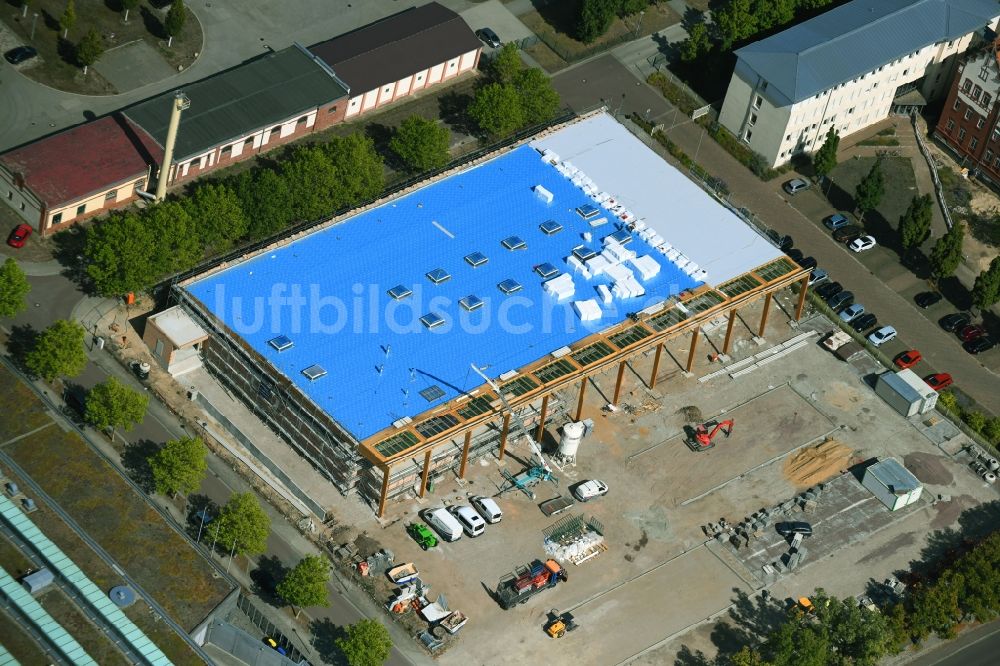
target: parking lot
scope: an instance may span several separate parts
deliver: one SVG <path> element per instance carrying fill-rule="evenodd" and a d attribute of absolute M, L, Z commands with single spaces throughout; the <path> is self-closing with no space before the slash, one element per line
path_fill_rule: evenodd
<path fill-rule="evenodd" d="M 594 419 L 594 432 L 582 443 L 576 465 L 557 470 L 558 487 L 544 482 L 535 488 L 535 501 L 515 490 L 498 497 L 505 518 L 476 539 L 465 537 L 423 553 L 402 529 L 423 508 L 462 503 L 472 494 L 494 495 L 503 482 L 495 458 L 478 461 L 463 484 L 454 479 L 439 480 L 426 498 L 390 505 L 388 526 L 373 536 L 395 552 L 397 562 L 415 561 L 434 598 L 440 593 L 470 618 L 458 641 L 439 658 L 443 664 L 522 664 L 525 653 L 542 654 L 553 664 L 622 662 L 638 655 L 636 664 L 672 662 L 680 639 L 711 649 L 711 633 L 699 638 L 705 620 L 731 606 L 737 590 L 750 595 L 761 586 L 760 565 L 773 558 L 782 545 L 772 528 L 740 556 L 707 547 L 704 525 L 724 519 L 731 525 L 801 493 L 819 477 L 796 477 L 791 460 L 830 438 L 843 453 L 820 471 L 831 490 L 814 514 L 787 518 L 815 521 L 811 556 L 796 570 L 767 582 L 775 593 L 811 592 L 818 585 L 842 593 L 860 594 L 868 577 L 887 574 L 920 552 L 930 531 L 955 524 L 962 511 L 996 497 L 996 492 L 947 456 L 915 427 L 897 415 L 872 392 L 864 377 L 875 367 L 872 361 L 844 364 L 822 349 L 813 335 L 806 346 L 735 380 L 724 374 L 702 383 L 697 378 L 721 368 L 707 358 L 713 346 L 704 342 L 692 378 L 685 378 L 675 359 L 687 359 L 687 337 L 669 343 L 655 392 L 645 388 L 653 360 L 644 357 L 631 362 L 618 412 L 605 410 L 615 375 L 599 376 L 585 403 L 584 418 Z M 545 556 L 542 531 L 566 515 L 594 516 L 603 526 L 608 550 L 577 566 L 568 563 L 568 581 L 504 612 L 489 594 L 500 578 L 519 566 Z M 890 454 L 901 460 L 927 485 L 925 502 L 892 515 L 844 472 L 856 461 Z M 731 356 L 733 363 L 810 329 L 830 330 L 830 323 L 816 317 L 794 331 L 779 311 L 770 318 L 763 347 L 751 340 L 760 312 L 752 308 L 742 312 Z M 683 429 L 692 406 L 705 418 L 732 419 L 735 423 L 731 437 L 717 436 L 713 449 L 694 453 L 684 443 Z M 591 477 L 607 482 L 609 495 L 546 518 L 536 505 Z M 542 631 L 550 610 L 572 611 L 582 628 L 556 644 Z M 529 456 L 525 445 L 512 442 L 504 466 L 516 475 Z M 707 332 L 708 341 L 720 348 L 725 326 Z M 937 494 L 953 495 L 952 501 L 929 504 Z M 778 306 L 788 312 L 792 295 L 784 294 Z M 576 395 L 560 395 L 565 404 L 575 404 Z M 550 442 L 559 423 L 549 422 Z"/>

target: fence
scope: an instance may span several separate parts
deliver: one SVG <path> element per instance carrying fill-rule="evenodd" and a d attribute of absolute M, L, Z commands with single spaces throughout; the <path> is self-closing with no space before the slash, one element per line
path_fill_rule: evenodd
<path fill-rule="evenodd" d="M 935 162 L 921 135 L 917 122 L 916 116 L 912 116 L 911 120 L 918 146 L 931 171 L 936 196 L 944 217 L 948 229 L 952 229 L 953 221 L 945 198 L 942 184 L 939 178 Z"/>

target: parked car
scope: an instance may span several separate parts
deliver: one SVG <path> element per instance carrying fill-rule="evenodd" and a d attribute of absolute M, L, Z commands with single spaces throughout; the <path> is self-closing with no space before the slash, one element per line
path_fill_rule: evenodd
<path fill-rule="evenodd" d="M 875 346 L 878 347 L 894 339 L 897 335 L 897 331 L 891 326 L 883 326 L 867 336 L 868 341 Z"/>
<path fill-rule="evenodd" d="M 480 496 L 475 496 L 470 499 L 473 506 L 488 524 L 494 524 L 499 523 L 502 519 L 503 514 L 497 502 L 492 498 Z"/>
<path fill-rule="evenodd" d="M 837 213 L 826 218 L 823 223 L 830 231 L 835 231 L 850 224 L 850 219 L 843 214 Z"/>
<path fill-rule="evenodd" d="M 8 50 L 4 55 L 4 57 L 10 64 L 15 65 L 19 64 L 36 56 L 37 54 L 37 50 L 30 46 L 21 46 Z"/>
<path fill-rule="evenodd" d="M 800 267 L 804 269 L 811 269 L 815 268 L 818 264 L 817 260 L 811 256 L 807 256 L 797 262 Z"/>
<path fill-rule="evenodd" d="M 872 249 L 876 244 L 876 240 L 871 235 L 865 235 L 851 241 L 848 246 L 854 252 L 858 253 Z"/>
<path fill-rule="evenodd" d="M 922 360 L 922 355 L 918 350 L 912 349 L 899 354 L 894 360 L 895 365 L 901 369 L 911 368 Z"/>
<path fill-rule="evenodd" d="M 27 224 L 20 224 L 12 230 L 8 237 L 7 242 L 8 245 L 15 248 L 22 248 L 28 238 L 32 233 L 32 227 Z"/>
<path fill-rule="evenodd" d="M 794 195 L 809 188 L 810 185 L 805 179 L 796 178 L 788 181 L 783 184 L 783 189 L 790 195 Z"/>
<path fill-rule="evenodd" d="M 843 286 L 838 282 L 834 281 L 835 282 L 828 282 L 820 286 L 816 290 L 816 294 L 825 300 L 843 290 Z"/>
<path fill-rule="evenodd" d="M 947 315 L 939 320 L 939 324 L 945 331 L 954 332 L 968 325 L 971 320 L 971 316 L 967 313 L 958 312 Z"/>
<path fill-rule="evenodd" d="M 490 27 L 485 27 L 476 31 L 476 36 L 480 38 L 486 44 L 494 48 L 499 48 L 503 45 L 497 34 Z"/>
<path fill-rule="evenodd" d="M 486 523 L 482 516 L 470 506 L 466 505 L 459 505 L 455 506 L 450 506 L 449 510 L 454 518 L 456 518 L 461 525 L 464 532 L 471 538 L 477 537 L 485 532 Z"/>
<path fill-rule="evenodd" d="M 958 330 L 958 337 L 965 343 L 986 335 L 986 329 L 980 325 L 967 325 Z"/>
<path fill-rule="evenodd" d="M 915 303 L 921 308 L 925 309 L 937 303 L 942 300 L 942 293 L 930 291 L 928 292 L 921 292 L 915 296 Z"/>
<path fill-rule="evenodd" d="M 849 291 L 842 291 L 830 298 L 827 302 L 830 308 L 836 311 L 841 308 L 846 308 L 854 303 L 854 294 Z"/>
<path fill-rule="evenodd" d="M 605 495 L 608 491 L 608 487 L 604 482 L 597 480 L 588 480 L 581 483 L 574 488 L 573 494 L 578 501 L 583 502 Z"/>
<path fill-rule="evenodd" d="M 851 321 L 850 324 L 851 328 L 857 332 L 861 333 L 872 328 L 878 324 L 877 316 L 872 313 L 866 313 Z"/>
<path fill-rule="evenodd" d="M 785 251 L 786 255 L 794 261 L 794 262 L 798 263 L 805 257 L 801 250 L 794 248 L 790 248 Z"/>
<path fill-rule="evenodd" d="M 850 322 L 865 312 L 865 308 L 863 304 L 855 303 L 843 309 L 839 314 L 840 319 L 845 322 Z"/>
<path fill-rule="evenodd" d="M 793 247 L 794 242 L 791 236 L 786 234 L 782 234 L 771 228 L 767 233 L 768 237 L 783 251 L 786 251 Z"/>
<path fill-rule="evenodd" d="M 864 235 L 864 229 L 857 225 L 848 225 L 835 231 L 832 236 L 835 241 L 844 243 L 848 243 Z"/>
<path fill-rule="evenodd" d="M 953 377 L 948 373 L 936 373 L 927 376 L 924 380 L 930 387 L 937 391 L 941 391 L 947 388 L 953 384 Z"/>
<path fill-rule="evenodd" d="M 812 526 L 809 523 L 796 521 L 797 522 L 781 522 L 776 524 L 776 531 L 781 535 L 785 537 L 792 536 L 796 534 L 802 534 L 805 536 L 812 536 L 813 532 Z"/>
<path fill-rule="evenodd" d="M 810 287 L 811 286 L 828 279 L 828 274 L 824 269 L 816 267 L 811 271 L 808 283 Z"/>
<path fill-rule="evenodd" d="M 984 335 L 963 343 L 963 347 L 969 354 L 978 354 L 992 349 L 996 344 L 994 340 L 988 336 Z"/>

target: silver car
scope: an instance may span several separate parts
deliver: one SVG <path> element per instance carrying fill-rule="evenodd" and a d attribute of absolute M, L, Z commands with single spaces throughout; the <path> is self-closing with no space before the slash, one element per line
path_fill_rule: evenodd
<path fill-rule="evenodd" d="M 788 181 L 783 184 L 783 189 L 790 195 L 794 195 L 809 188 L 810 186 L 808 182 L 800 178 L 796 178 Z"/>

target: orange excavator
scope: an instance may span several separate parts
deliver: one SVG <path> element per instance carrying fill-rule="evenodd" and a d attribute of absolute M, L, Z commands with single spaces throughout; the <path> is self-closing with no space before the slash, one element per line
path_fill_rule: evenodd
<path fill-rule="evenodd" d="M 705 451 L 715 446 L 714 437 L 721 432 L 727 438 L 731 433 L 734 426 L 734 420 L 728 420 L 720 421 L 713 420 L 698 425 L 693 428 L 687 427 L 689 437 L 687 441 L 688 446 L 694 451 Z"/>

